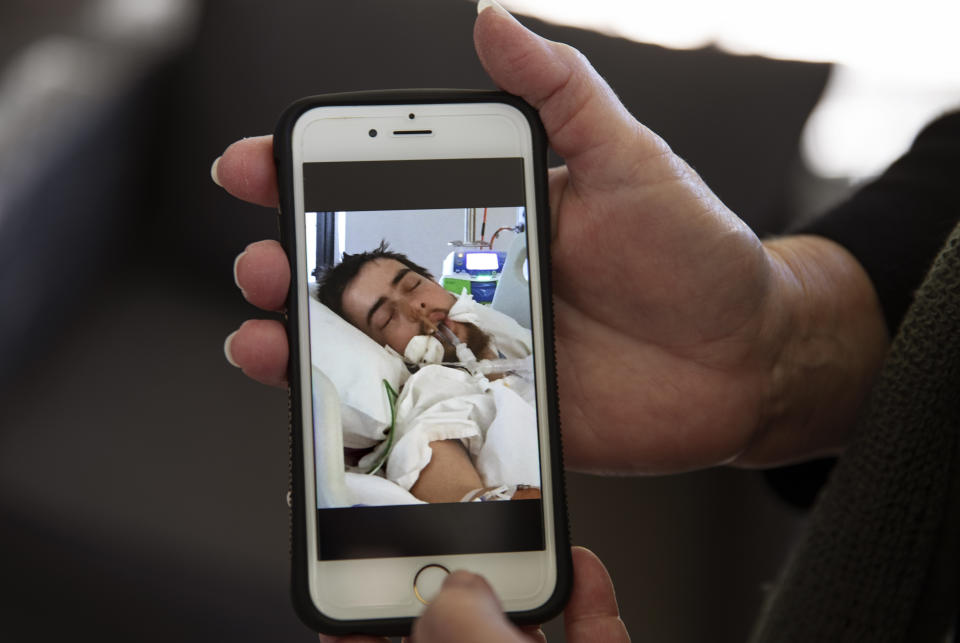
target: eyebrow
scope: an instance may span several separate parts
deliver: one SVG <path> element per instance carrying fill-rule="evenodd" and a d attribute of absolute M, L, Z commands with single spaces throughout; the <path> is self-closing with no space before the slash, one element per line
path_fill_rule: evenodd
<path fill-rule="evenodd" d="M 366 324 L 369 329 L 372 317 L 381 306 L 385 303 L 387 298 L 385 296 L 381 296 L 373 305 L 369 310 L 366 319 Z M 391 281 L 391 286 L 395 287 L 408 273 L 412 272 L 411 268 L 405 267 L 399 270 Z"/>
<path fill-rule="evenodd" d="M 405 275 L 413 271 L 407 267 L 399 270 L 394 278 L 391 283 L 391 285 L 395 286 L 402 280 Z"/>

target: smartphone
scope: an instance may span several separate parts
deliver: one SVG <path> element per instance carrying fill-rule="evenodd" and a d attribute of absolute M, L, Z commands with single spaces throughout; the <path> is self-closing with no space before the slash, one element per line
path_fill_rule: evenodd
<path fill-rule="evenodd" d="M 463 568 L 486 577 L 512 619 L 521 624 L 543 622 L 561 611 L 570 590 L 571 570 L 558 417 L 552 320 L 545 134 L 535 111 L 520 99 L 497 91 L 420 90 L 331 94 L 298 100 L 280 118 L 274 141 L 279 183 L 281 235 L 293 271 L 288 306 L 291 460 L 292 587 L 297 614 L 312 628 L 329 634 L 362 633 L 401 636 L 435 596 L 447 574 Z"/>

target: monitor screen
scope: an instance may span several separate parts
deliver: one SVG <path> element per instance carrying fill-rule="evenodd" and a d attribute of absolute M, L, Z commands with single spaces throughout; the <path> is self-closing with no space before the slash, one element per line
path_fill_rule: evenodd
<path fill-rule="evenodd" d="M 466 254 L 466 267 L 468 271 L 497 271 L 499 267 L 498 255 L 494 252 L 472 252 Z"/>

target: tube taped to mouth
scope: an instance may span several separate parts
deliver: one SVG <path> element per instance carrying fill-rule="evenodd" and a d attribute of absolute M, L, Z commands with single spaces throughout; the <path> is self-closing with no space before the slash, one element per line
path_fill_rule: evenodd
<path fill-rule="evenodd" d="M 447 325 L 441 322 L 438 327 L 436 333 L 441 341 L 445 341 L 452 346 L 457 347 L 461 342 L 460 340 Z"/>

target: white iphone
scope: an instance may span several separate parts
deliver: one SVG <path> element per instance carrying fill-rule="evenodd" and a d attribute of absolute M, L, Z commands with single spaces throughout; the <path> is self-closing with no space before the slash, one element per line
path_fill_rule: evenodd
<path fill-rule="evenodd" d="M 500 92 L 406 90 L 325 95 L 298 101 L 286 111 L 276 130 L 275 149 L 280 184 L 281 234 L 293 270 L 288 309 L 292 498 L 292 569 L 294 604 L 305 623 L 324 633 L 406 634 L 452 571 L 463 569 L 485 576 L 516 623 L 539 623 L 560 612 L 570 590 L 571 572 L 557 408 L 551 304 L 545 134 L 534 110 L 517 98 Z"/>

